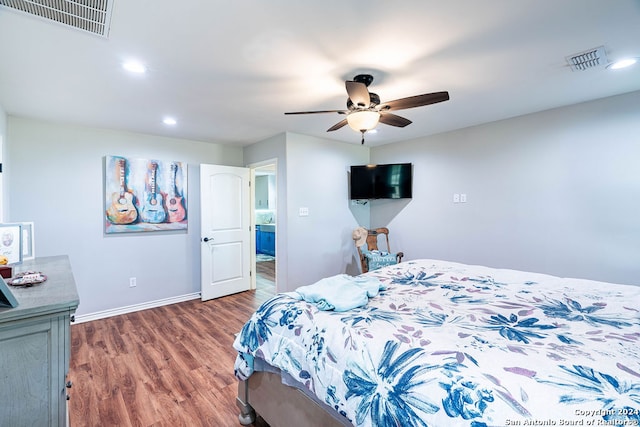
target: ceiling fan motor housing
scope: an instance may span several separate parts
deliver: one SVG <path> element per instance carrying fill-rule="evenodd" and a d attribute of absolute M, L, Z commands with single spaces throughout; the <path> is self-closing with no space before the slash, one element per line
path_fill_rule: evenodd
<path fill-rule="evenodd" d="M 353 79 L 353 81 L 365 84 L 367 87 L 371 84 L 374 79 L 372 75 L 368 74 L 358 74 L 360 75 L 356 75 Z"/>

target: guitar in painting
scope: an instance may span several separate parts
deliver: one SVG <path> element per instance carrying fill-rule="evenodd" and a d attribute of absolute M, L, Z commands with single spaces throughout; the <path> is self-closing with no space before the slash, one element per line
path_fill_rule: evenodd
<path fill-rule="evenodd" d="M 147 223 L 161 223 L 165 221 L 166 217 L 166 212 L 164 211 L 163 198 L 162 194 L 157 191 L 156 177 L 158 165 L 156 162 L 151 162 L 150 168 L 148 172 L 148 193 L 146 191 L 144 203 L 141 210 L 141 220 Z"/>
<path fill-rule="evenodd" d="M 168 215 L 168 222 L 179 222 L 185 219 L 186 215 L 186 211 L 183 203 L 183 197 L 178 194 L 176 183 L 176 178 L 178 170 L 178 165 L 175 163 L 171 163 L 171 179 L 170 190 L 165 199 L 165 205 Z"/>
<path fill-rule="evenodd" d="M 116 163 L 118 168 L 119 182 L 120 190 L 112 194 L 112 203 L 106 211 L 107 219 L 113 224 L 130 224 L 136 221 L 138 217 L 138 212 L 134 204 L 134 197 L 132 193 L 127 190 L 126 186 L 125 173 L 126 163 L 125 159 L 118 159 Z"/>

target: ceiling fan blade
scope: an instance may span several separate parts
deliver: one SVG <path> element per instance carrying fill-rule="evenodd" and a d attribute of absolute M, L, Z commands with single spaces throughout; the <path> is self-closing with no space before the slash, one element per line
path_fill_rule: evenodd
<path fill-rule="evenodd" d="M 368 108 L 370 105 L 370 96 L 367 87 L 364 83 L 353 81 L 346 81 L 345 84 L 346 88 L 349 98 L 355 106 L 362 108 Z"/>
<path fill-rule="evenodd" d="M 347 120 L 345 119 L 343 119 L 343 120 L 337 123 L 327 130 L 327 132 L 334 131 L 343 127 L 347 124 Z"/>
<path fill-rule="evenodd" d="M 390 113 L 384 113 L 380 115 L 379 122 L 389 125 L 397 127 L 404 127 L 412 123 L 412 121 L 403 117 Z"/>
<path fill-rule="evenodd" d="M 437 92 L 413 96 L 399 99 L 384 103 L 379 110 L 384 111 L 406 109 L 428 105 L 449 100 L 449 94 L 446 90 L 441 92 Z"/>
<path fill-rule="evenodd" d="M 288 115 L 292 115 L 309 114 L 330 113 L 346 114 L 348 112 L 345 110 L 322 110 L 318 111 L 311 111 L 291 112 L 286 112 L 283 114 Z"/>

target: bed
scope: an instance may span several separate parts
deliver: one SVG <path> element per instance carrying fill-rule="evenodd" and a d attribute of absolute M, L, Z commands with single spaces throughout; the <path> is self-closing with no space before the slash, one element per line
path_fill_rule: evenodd
<path fill-rule="evenodd" d="M 560 278 L 549 275 L 424 259 L 404 262 L 362 275 L 380 281 L 380 292 L 361 307 L 346 311 L 326 310 L 318 304 L 280 293 L 264 303 L 244 326 L 233 344 L 238 353 L 234 370 L 239 379 L 238 398 L 241 424 L 250 424 L 256 411 L 272 426 L 367 426 L 478 427 L 524 425 L 640 425 L 640 287 L 577 279 Z"/>

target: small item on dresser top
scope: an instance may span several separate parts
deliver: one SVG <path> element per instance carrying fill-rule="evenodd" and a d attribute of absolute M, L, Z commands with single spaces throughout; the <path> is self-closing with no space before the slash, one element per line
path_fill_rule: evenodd
<path fill-rule="evenodd" d="M 12 277 L 12 266 L 6 265 L 0 265 L 0 276 L 3 278 L 7 279 Z"/>
<path fill-rule="evenodd" d="M 26 271 L 17 274 L 12 278 L 7 281 L 8 284 L 14 286 L 21 286 L 28 287 L 45 282 L 48 277 L 40 272 L 32 271 Z"/>

